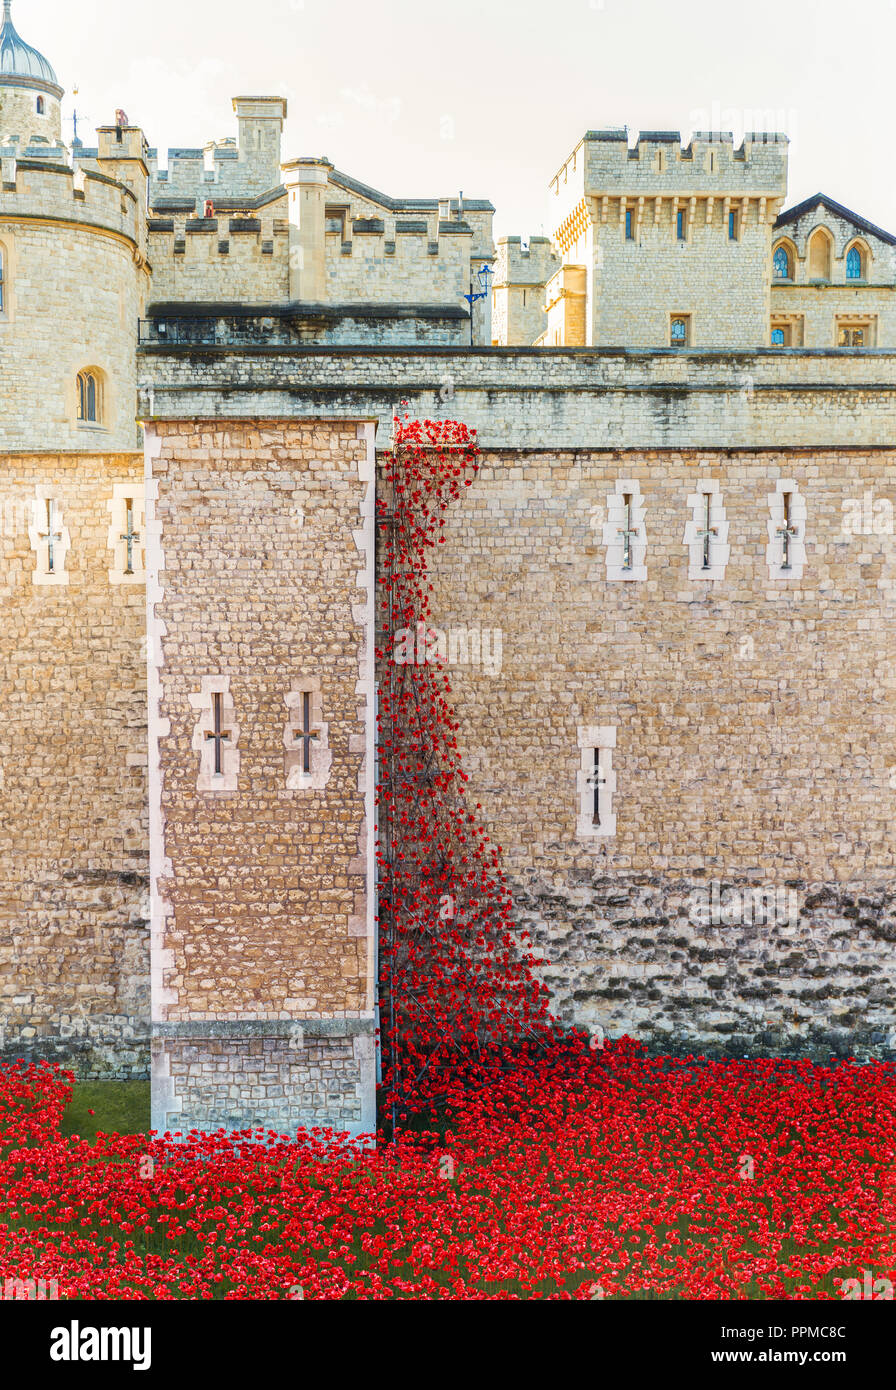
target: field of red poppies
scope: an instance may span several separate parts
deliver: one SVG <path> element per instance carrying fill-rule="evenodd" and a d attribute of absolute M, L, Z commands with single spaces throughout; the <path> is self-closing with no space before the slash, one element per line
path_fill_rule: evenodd
<path fill-rule="evenodd" d="M 844 1298 L 846 1279 L 896 1282 L 896 1067 L 845 1062 L 826 1068 L 781 1061 L 722 1062 L 649 1058 L 625 1039 L 614 1046 L 530 1065 L 468 1101 L 443 1133 L 411 1136 L 374 1149 L 327 1134 L 168 1137 L 102 1136 L 94 1143 L 57 1134 L 71 1079 L 47 1067 L 13 1067 L 0 1074 L 0 1269 L 5 1279 L 56 1281 L 59 1298 L 344 1299 Z"/>

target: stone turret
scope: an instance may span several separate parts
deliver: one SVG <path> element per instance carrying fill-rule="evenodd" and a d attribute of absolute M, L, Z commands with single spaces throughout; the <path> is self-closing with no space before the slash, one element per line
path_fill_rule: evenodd
<path fill-rule="evenodd" d="M 605 346 L 623 344 L 645 348 L 751 346 L 768 342 L 772 229 L 785 201 L 788 139 L 783 133 L 748 132 L 737 149 L 729 132 L 695 132 L 685 147 L 679 131 L 646 131 L 631 148 L 625 129 L 588 131 L 551 181 L 550 211 L 552 238 L 563 265 L 546 292 L 548 346 Z"/>
<path fill-rule="evenodd" d="M 136 324 L 145 300 L 149 274 L 146 258 L 147 148 L 141 131 L 120 125 L 99 131 L 100 146 L 89 158 L 72 160 L 61 138 L 60 99 L 64 93 L 48 60 L 19 37 L 11 19 L 11 0 L 4 0 L 0 52 L 0 372 L 14 409 L 4 421 L 3 447 L 14 450 L 91 452 L 101 449 L 132 449 L 136 443 Z"/>
<path fill-rule="evenodd" d="M 23 148 L 34 142 L 56 144 L 61 138 L 61 112 L 60 103 L 63 93 L 53 68 L 43 55 L 21 39 L 11 19 L 11 0 L 3 0 L 3 22 L 0 28 L 0 145 L 17 143 Z"/>

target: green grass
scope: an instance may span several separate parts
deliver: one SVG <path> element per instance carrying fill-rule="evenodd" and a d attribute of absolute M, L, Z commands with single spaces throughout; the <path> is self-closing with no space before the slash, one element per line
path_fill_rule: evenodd
<path fill-rule="evenodd" d="M 61 1133 L 65 1138 L 75 1134 L 92 1141 L 98 1133 L 129 1135 L 147 1133 L 150 1128 L 150 1081 L 76 1081 L 72 1100 L 64 1112 L 61 1125 Z"/>

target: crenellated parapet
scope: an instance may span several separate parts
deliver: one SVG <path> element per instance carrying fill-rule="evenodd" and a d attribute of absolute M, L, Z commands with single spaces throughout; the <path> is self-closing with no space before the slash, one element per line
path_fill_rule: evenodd
<path fill-rule="evenodd" d="M 550 215 L 553 240 L 565 266 L 583 270 L 584 313 L 549 315 L 547 345 L 595 345 L 629 343 L 643 347 L 753 345 L 768 341 L 771 233 L 786 196 L 788 139 L 781 133 L 748 133 L 737 147 L 730 132 L 695 132 L 685 146 L 678 131 L 643 131 L 632 145 L 625 129 L 589 130 L 550 182 Z"/>
<path fill-rule="evenodd" d="M 282 166 L 290 228 L 290 298 L 332 304 L 406 304 L 410 306 L 465 308 L 464 297 L 480 291 L 479 270 L 493 262 L 492 219 L 494 210 L 490 202 L 463 198 L 409 199 L 393 198 L 339 171 L 327 159 L 306 157 Z M 490 296 L 483 296 L 473 304 L 473 341 L 486 344 L 491 341 Z"/>
<path fill-rule="evenodd" d="M 141 242 L 140 210 L 136 194 L 118 179 L 80 165 L 49 160 L 11 157 L 4 153 L 0 161 L 0 219 L 13 222 L 18 221 L 49 219 L 61 224 L 70 223 L 81 224 L 97 232 L 108 232 L 130 240 L 136 250 Z"/>
<path fill-rule="evenodd" d="M 289 225 L 284 215 L 284 201 L 281 197 L 257 209 L 229 214 L 223 210 L 214 217 L 198 217 L 181 212 L 166 216 L 153 216 L 148 223 L 148 252 L 153 270 L 152 301 L 217 301 L 225 303 L 285 302 L 289 296 Z"/>
<path fill-rule="evenodd" d="M 710 225 L 726 226 L 728 213 L 733 208 L 764 226 L 774 222 L 786 197 L 788 137 L 780 133 L 750 133 L 737 148 L 730 132 L 695 132 L 685 147 L 678 131 L 642 132 L 632 147 L 625 130 L 589 131 L 550 182 L 552 235 L 563 251 L 582 236 L 590 223 L 620 223 L 632 212 L 637 226 L 649 221 L 658 224 L 675 216 L 681 207 Z"/>
<path fill-rule="evenodd" d="M 279 96 L 234 97 L 233 107 L 238 123 L 238 137 L 209 142 L 202 147 L 174 147 L 167 151 L 167 168 L 159 169 L 158 151 L 150 149 L 148 160 L 150 171 L 150 201 L 155 211 L 163 211 L 168 200 L 188 201 L 195 211 L 201 213 L 206 199 L 217 203 L 235 198 L 253 198 L 265 195 L 280 184 L 281 138 L 287 110 L 287 101 Z"/>

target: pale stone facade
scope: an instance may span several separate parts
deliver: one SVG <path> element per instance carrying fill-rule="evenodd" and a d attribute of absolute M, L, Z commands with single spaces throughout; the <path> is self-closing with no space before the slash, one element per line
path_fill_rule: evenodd
<path fill-rule="evenodd" d="M 894 237 L 821 193 L 786 212 L 787 137 L 781 134 L 749 134 L 738 149 L 725 132 L 696 132 L 685 146 L 678 131 L 642 132 L 631 147 L 626 130 L 588 131 L 550 183 L 551 249 L 539 253 L 544 265 L 541 287 L 526 288 L 528 312 L 546 314 L 543 335 L 535 338 L 508 312 L 510 275 L 502 263 L 514 257 L 514 238 L 499 242 L 494 341 L 499 345 L 592 346 L 695 349 L 778 347 L 891 347 L 896 345 Z M 830 247 L 827 264 L 810 265 L 809 242 Z"/>
<path fill-rule="evenodd" d="M 774 252 L 783 251 L 787 259 L 773 266 L 771 288 L 771 327 L 781 329 L 785 347 L 835 347 L 839 346 L 884 347 L 896 343 L 896 237 L 856 216 L 821 194 L 780 217 L 775 226 Z M 855 330 L 861 331 L 861 341 L 855 341 Z M 843 341 L 845 329 L 850 334 L 848 343 Z"/>
<path fill-rule="evenodd" d="M 545 333 L 547 324 L 544 288 L 559 266 L 559 259 L 547 237 L 532 237 L 524 246 L 520 237 L 504 237 L 497 240 L 495 278 L 492 295 L 492 332 L 494 345 L 529 346 L 539 341 Z"/>

